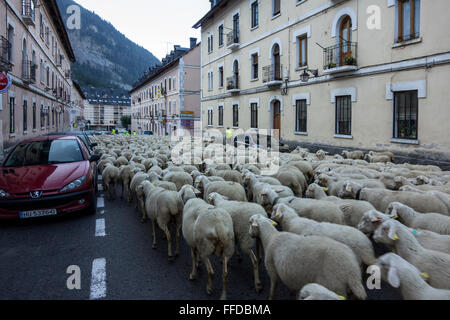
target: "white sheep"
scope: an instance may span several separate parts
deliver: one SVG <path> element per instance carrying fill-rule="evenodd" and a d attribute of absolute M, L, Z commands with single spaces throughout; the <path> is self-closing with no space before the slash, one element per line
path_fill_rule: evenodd
<path fill-rule="evenodd" d="M 405 300 L 450 300 L 450 290 L 438 289 L 431 286 L 426 282 L 428 275 L 420 270 L 410 263 L 401 257 L 393 253 L 389 253 L 379 258 L 376 264 L 380 269 L 383 280 L 388 282 L 392 287 L 400 289 L 402 296 Z"/>
<path fill-rule="evenodd" d="M 213 290 L 213 282 L 214 270 L 208 257 L 215 253 L 218 256 L 222 256 L 222 281 L 223 285 L 221 299 L 226 299 L 227 289 L 228 267 L 228 262 L 234 254 L 235 247 L 234 238 L 233 222 L 230 216 L 225 210 L 209 205 L 204 201 L 200 199 L 189 199 L 185 204 L 183 212 L 183 221 L 182 230 L 184 238 L 191 249 L 192 261 L 192 271 L 188 280 L 195 280 L 197 277 L 198 262 L 199 258 L 204 262 L 208 272 L 208 280 L 206 289 L 209 296 Z"/>
<path fill-rule="evenodd" d="M 115 200 L 116 198 L 116 189 L 120 179 L 119 170 L 119 169 L 110 163 L 107 163 L 105 168 L 102 173 L 102 184 L 104 189 L 109 196 L 110 201 L 111 200 Z"/>
<path fill-rule="evenodd" d="M 374 240 L 394 248 L 396 253 L 400 256 L 423 272 L 429 275 L 428 281 L 431 286 L 442 289 L 450 289 L 450 255 L 445 253 L 426 249 L 422 246 L 406 226 L 395 220 L 391 219 L 383 222 L 379 228 L 375 231 Z"/>
<path fill-rule="evenodd" d="M 368 266 L 372 265 L 375 261 L 375 256 L 373 247 L 371 241 L 360 231 L 352 227 L 329 223 L 324 222 L 320 223 L 309 219 L 299 217 L 295 210 L 283 204 L 275 205 L 271 219 L 280 224 L 284 231 L 291 232 L 299 235 L 310 236 L 308 235 L 325 236 L 347 245 L 352 249 L 359 261 Z"/>
<path fill-rule="evenodd" d="M 281 198 L 277 193 L 267 187 L 262 194 L 262 205 L 266 208 L 270 208 L 270 212 L 276 204 L 284 204 L 295 210 L 300 217 L 311 219 L 320 222 L 327 222 L 344 225 L 344 217 L 342 212 L 337 204 L 325 200 L 305 199 L 294 197 Z"/>
<path fill-rule="evenodd" d="M 431 232 L 433 231 L 424 230 L 409 228 L 410 230 L 422 246 L 427 249 L 438 251 L 450 254 L 450 235 L 441 235 L 437 233 Z"/>
<path fill-rule="evenodd" d="M 342 153 L 342 157 L 343 155 L 346 159 L 350 159 L 359 160 L 364 159 L 365 155 L 363 151 L 354 151 L 350 152 L 346 150 L 345 149 Z"/>
<path fill-rule="evenodd" d="M 265 210 L 257 204 L 253 203 L 245 203 L 237 201 L 230 201 L 223 196 L 217 193 L 211 193 L 208 198 L 208 203 L 225 210 L 229 213 L 233 221 L 233 225 L 235 237 L 235 241 L 240 247 L 243 252 L 248 255 L 253 265 L 254 283 L 256 292 L 259 293 L 262 289 L 262 285 L 259 276 L 259 264 L 260 254 L 259 243 L 257 244 L 254 238 L 250 237 L 248 230 L 248 224 L 251 217 L 257 214 L 267 217 Z M 258 258 L 253 251 L 254 245 L 258 245 L 257 250 Z"/>
<path fill-rule="evenodd" d="M 392 219 L 393 217 L 389 215 L 387 215 L 376 210 L 371 210 L 367 212 L 365 212 L 358 225 L 358 230 L 359 230 L 368 236 L 374 235 L 373 234 L 383 222 L 387 220 Z"/>
<path fill-rule="evenodd" d="M 179 192 L 183 186 L 186 185 L 193 185 L 193 180 L 191 176 L 183 170 L 183 172 L 170 172 L 165 175 L 163 179 L 165 181 L 171 182 L 175 184 Z"/>
<path fill-rule="evenodd" d="M 218 170 L 211 167 L 212 168 L 207 169 L 205 173 L 206 176 L 216 176 L 221 177 L 226 181 L 234 182 L 238 183 L 242 185 L 242 177 L 240 172 L 236 170 Z"/>
<path fill-rule="evenodd" d="M 386 213 L 398 218 L 398 222 L 399 221 L 409 227 L 416 229 L 422 229 L 434 232 L 439 234 L 446 235 L 450 235 L 450 217 L 440 214 L 436 213 L 432 213 L 422 214 L 417 212 L 413 209 L 401 203 L 397 202 L 393 202 L 387 207 Z"/>
<path fill-rule="evenodd" d="M 328 197 L 326 193 L 327 188 L 323 188 L 316 184 L 311 184 L 308 189 L 305 197 L 318 200 L 324 200 L 332 202 L 338 205 L 344 216 L 344 221 L 346 225 L 356 228 L 360 222 L 365 213 L 376 209 L 369 202 L 357 200 L 347 199 L 343 199 L 336 197 L 332 196 Z"/>
<path fill-rule="evenodd" d="M 326 287 L 340 295 L 345 296 L 351 293 L 359 299 L 365 300 L 367 296 L 363 285 L 361 272 L 356 257 L 350 248 L 343 244 L 326 237 L 310 236 L 306 237 L 286 232 L 278 232 L 272 221 L 260 215 L 251 216 L 249 233 L 253 237 L 261 239 L 265 254 L 265 265 L 271 280 L 270 301 L 274 298 L 278 278 L 292 290 L 298 291 L 308 284 L 317 283 Z"/>
<path fill-rule="evenodd" d="M 226 197 L 231 200 L 237 201 L 248 202 L 246 195 L 245 190 L 242 185 L 235 182 L 225 181 L 220 181 L 212 182 L 206 176 L 201 176 L 196 179 L 195 186 L 197 188 L 201 191 L 203 191 L 203 197 L 206 202 L 210 194 L 215 192 L 220 194 Z"/>
<path fill-rule="evenodd" d="M 385 189 L 362 188 L 357 195 L 356 199 L 370 202 L 378 211 L 385 212 L 391 202 L 399 202 L 409 206 L 419 212 L 424 213 L 430 212 L 435 213 L 441 213 L 445 215 L 449 215 L 449 211 L 445 203 L 444 203 L 438 198 L 432 195 L 415 193 L 411 192 L 393 191 Z"/>
<path fill-rule="evenodd" d="M 324 287 L 318 284 L 309 284 L 302 288 L 302 289 L 299 294 L 298 299 L 299 300 L 317 300 L 321 301 L 332 300 L 346 300 L 346 298 L 342 296 L 340 296 Z"/>

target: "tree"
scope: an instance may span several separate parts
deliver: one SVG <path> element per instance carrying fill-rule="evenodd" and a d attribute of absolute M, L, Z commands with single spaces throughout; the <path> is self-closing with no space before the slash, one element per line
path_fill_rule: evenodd
<path fill-rule="evenodd" d="M 131 116 L 123 116 L 121 117 L 121 121 L 122 127 L 125 127 L 123 128 L 128 129 L 128 126 L 131 125 Z"/>

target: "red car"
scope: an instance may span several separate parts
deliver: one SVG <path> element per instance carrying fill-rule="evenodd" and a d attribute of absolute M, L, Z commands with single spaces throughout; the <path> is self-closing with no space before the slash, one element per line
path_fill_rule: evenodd
<path fill-rule="evenodd" d="M 96 192 L 97 186 L 97 167 L 98 155 L 91 155 L 79 138 L 74 136 L 46 136 L 27 140 L 17 145 L 6 157 L 0 168 L 0 219 L 24 219 L 58 215 L 82 211 L 92 214 L 96 214 L 97 200 Z"/>

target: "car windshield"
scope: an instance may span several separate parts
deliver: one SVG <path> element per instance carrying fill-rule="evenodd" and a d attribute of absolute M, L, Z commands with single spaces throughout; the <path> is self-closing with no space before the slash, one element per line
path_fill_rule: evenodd
<path fill-rule="evenodd" d="M 18 145 L 12 152 L 5 163 L 4 167 L 16 167 L 40 165 L 48 165 L 83 161 L 83 155 L 77 140 L 46 140 L 44 141 L 40 141 L 25 143 Z"/>

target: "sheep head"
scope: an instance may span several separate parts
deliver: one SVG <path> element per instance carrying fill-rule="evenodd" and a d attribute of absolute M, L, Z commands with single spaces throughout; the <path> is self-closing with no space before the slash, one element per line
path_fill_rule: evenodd
<path fill-rule="evenodd" d="M 362 218 L 358 226 L 358 230 L 359 230 L 364 233 L 369 235 L 373 233 L 380 225 L 384 221 L 389 218 L 389 217 L 375 210 L 371 210 L 371 211 L 366 212 Z"/>
<path fill-rule="evenodd" d="M 341 190 L 338 195 L 340 198 L 345 199 L 356 199 L 358 191 L 362 189 L 364 187 L 363 186 L 355 182 L 351 181 L 347 181 L 343 186 Z"/>
<path fill-rule="evenodd" d="M 397 234 L 400 228 L 400 223 L 394 220 L 390 219 L 383 222 L 380 227 L 376 230 L 374 234 L 374 238 L 375 242 L 380 243 L 382 243 L 392 248 L 393 247 L 395 246 L 395 242 L 399 240 L 399 238 Z"/>
<path fill-rule="evenodd" d="M 249 235 L 253 238 L 257 238 L 260 236 L 260 232 L 262 224 L 266 223 L 270 223 L 274 229 L 276 225 L 277 227 L 277 223 L 274 221 L 262 216 L 263 215 L 255 215 L 250 218 L 249 223 L 250 227 L 249 228 Z"/>
<path fill-rule="evenodd" d="M 381 276 L 383 280 L 388 282 L 392 287 L 396 288 L 400 288 L 400 279 L 397 266 L 404 263 L 400 257 L 393 253 L 389 253 L 379 257 L 375 265 L 378 266 L 381 271 Z"/>

